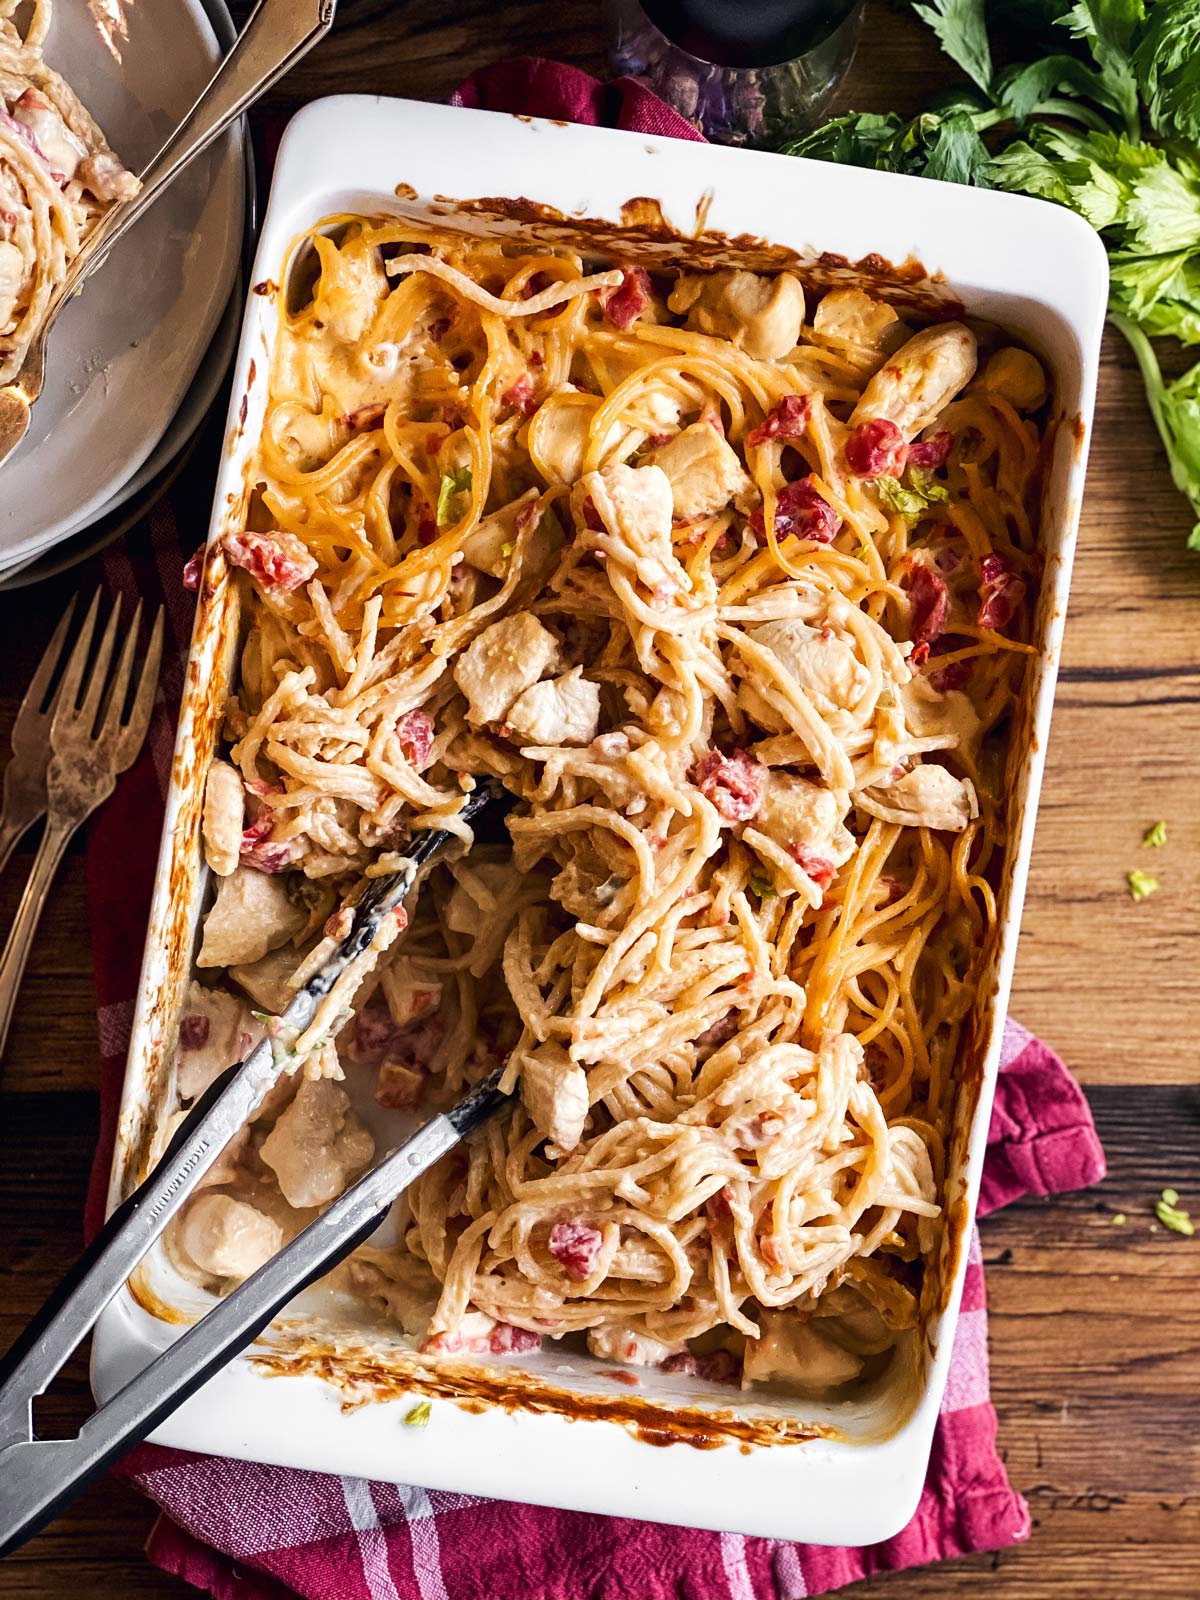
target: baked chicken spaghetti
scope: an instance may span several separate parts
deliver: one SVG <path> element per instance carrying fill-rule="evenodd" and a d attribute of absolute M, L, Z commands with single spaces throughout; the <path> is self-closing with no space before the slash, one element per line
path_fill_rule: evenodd
<path fill-rule="evenodd" d="M 394 220 L 343 219 L 299 246 L 314 256 L 312 301 L 282 315 L 244 525 L 222 542 L 245 590 L 241 678 L 207 788 L 204 838 L 217 889 L 179 1031 L 177 1080 L 185 1104 L 274 1016 L 344 923 L 341 899 L 362 876 L 389 870 L 411 829 L 457 828 L 463 854 L 432 872 L 357 994 L 355 1019 L 279 1045 L 297 1061 L 171 1231 L 176 1262 L 218 1290 L 241 1279 L 366 1166 L 374 1144 L 340 1080 L 368 1074 L 379 1106 L 426 1110 L 506 1061 L 514 1108 L 445 1159 L 397 1207 L 395 1243 L 358 1250 L 343 1277 L 434 1354 L 505 1353 L 576 1335 L 599 1357 L 721 1379 L 828 1390 L 873 1373 L 917 1315 L 923 1266 L 937 1246 L 956 1053 L 993 928 L 1004 839 L 1005 734 L 1029 658 L 1045 382 L 1038 361 L 991 330 L 950 321 L 919 329 L 858 288 L 808 294 L 793 274 L 654 272 L 511 242 L 469 240 Z M 465 791 L 487 776 L 515 796 L 504 845 L 476 844 L 456 816 Z"/>
<path fill-rule="evenodd" d="M 34 0 L 24 35 L 13 20 L 24 0 L 0 0 L 0 384 L 8 382 L 18 371 L 52 297 L 91 229 L 112 204 L 135 196 L 139 183 L 112 152 L 103 134 L 71 88 L 46 64 L 42 53 L 51 20 L 51 0 Z"/>

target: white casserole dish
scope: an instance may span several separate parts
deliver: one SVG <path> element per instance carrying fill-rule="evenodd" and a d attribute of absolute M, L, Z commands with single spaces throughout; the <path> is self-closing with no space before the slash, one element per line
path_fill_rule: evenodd
<path fill-rule="evenodd" d="M 904 301 L 961 298 L 969 313 L 1000 322 L 1042 356 L 1055 380 L 1053 447 L 1041 522 L 1046 571 L 1037 620 L 1040 649 L 1011 736 L 1022 752 L 1010 801 L 1011 844 L 1001 887 L 1002 924 L 969 1026 L 950 1148 L 948 1222 L 920 1335 L 877 1385 L 851 1401 L 813 1402 L 763 1391 L 739 1397 L 698 1380 L 646 1370 L 633 1390 L 588 1359 L 554 1351 L 483 1369 L 419 1357 L 395 1330 L 371 1326 L 360 1303 L 315 1290 L 256 1349 L 209 1383 L 153 1435 L 158 1442 L 215 1453 L 570 1508 L 825 1543 L 867 1544 L 894 1534 L 911 1516 L 922 1487 L 953 1340 L 1031 847 L 1081 496 L 1107 287 L 1106 255 L 1095 233 L 1071 213 L 1038 201 L 774 156 L 418 103 L 342 96 L 311 105 L 294 119 L 282 143 L 247 307 L 210 537 L 237 520 L 261 422 L 280 271 L 293 238 L 324 216 L 392 211 L 471 229 L 582 237 L 632 259 L 791 265 L 816 281 L 853 280 Z M 215 560 L 198 612 L 109 1194 L 113 1205 L 137 1182 L 154 1152 L 169 1098 L 175 1010 L 187 976 L 204 889 L 199 840 L 200 799 L 237 631 L 235 585 Z M 93 1387 L 106 1399 L 204 1308 L 207 1299 L 156 1252 L 104 1314 L 94 1340 Z M 418 1394 L 437 1395 L 428 1429 L 400 1426 Z"/>

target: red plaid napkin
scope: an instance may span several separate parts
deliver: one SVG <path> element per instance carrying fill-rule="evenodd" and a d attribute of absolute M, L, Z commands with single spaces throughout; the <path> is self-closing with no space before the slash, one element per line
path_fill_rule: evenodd
<path fill-rule="evenodd" d="M 867 1549 L 827 1548 L 601 1517 L 216 1458 L 143 1445 L 119 1469 L 163 1509 L 147 1547 L 154 1563 L 222 1600 L 595 1600 L 793 1600 L 839 1588 L 865 1576 L 1010 1544 L 1029 1536 L 1028 1507 L 1008 1482 L 995 1446 L 996 1417 L 989 1400 L 984 1278 L 977 1234 L 972 1245 L 952 1363 L 925 1489 L 913 1521 L 896 1538 Z M 161 693 L 146 749 L 91 825 L 88 857 L 90 910 L 101 1047 L 101 1131 L 88 1206 L 89 1232 L 100 1223 L 152 882 L 153 854 L 147 844 L 159 835 L 193 605 L 181 582 L 183 561 L 204 535 L 207 451 L 144 524 L 103 558 L 104 578 L 113 592 L 168 606 L 168 639 Z M 1042 1195 L 1088 1186 L 1104 1177 L 1104 1159 L 1086 1101 L 1056 1054 L 1016 1024 L 1007 1024 L 980 1207 L 981 1214 L 1028 1193 Z M 630 79 L 606 86 L 573 69 L 530 59 L 477 73 L 454 98 L 457 102 L 697 138 L 689 124 Z"/>

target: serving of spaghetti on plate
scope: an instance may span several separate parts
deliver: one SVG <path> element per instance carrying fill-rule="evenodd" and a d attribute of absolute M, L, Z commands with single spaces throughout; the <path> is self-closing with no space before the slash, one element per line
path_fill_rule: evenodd
<path fill-rule="evenodd" d="M 464 790 L 490 776 L 516 796 L 505 845 L 479 845 L 430 874 L 343 1026 L 278 1045 L 294 1065 L 171 1231 L 175 1263 L 212 1289 L 238 1282 L 367 1165 L 374 1145 L 339 1079 L 366 1074 L 385 1108 L 443 1106 L 504 1059 L 515 1107 L 422 1180 L 402 1203 L 394 1244 L 359 1249 L 344 1278 L 435 1355 L 500 1354 L 577 1336 L 602 1359 L 825 1393 L 874 1375 L 918 1315 L 923 1269 L 937 1249 L 956 1051 L 992 929 L 1004 834 L 1006 730 L 1029 658 L 1045 379 L 1038 361 L 988 326 L 949 321 L 918 329 L 860 288 L 807 294 L 792 274 L 655 272 L 502 241 L 470 241 L 411 222 L 350 218 L 312 232 L 312 299 L 281 317 L 245 526 L 222 540 L 248 591 L 240 686 L 225 711 L 228 750 L 208 773 L 204 841 L 218 887 L 178 1032 L 176 1088 L 183 1105 L 283 1008 L 290 986 L 338 935 L 341 899 L 365 873 L 386 872 L 411 828 L 453 827 Z"/>

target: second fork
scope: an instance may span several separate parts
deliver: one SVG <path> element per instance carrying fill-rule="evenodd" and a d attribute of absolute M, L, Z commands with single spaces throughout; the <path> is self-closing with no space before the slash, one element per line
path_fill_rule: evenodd
<path fill-rule="evenodd" d="M 84 679 L 99 606 L 99 593 L 95 594 L 62 678 L 50 725 L 50 759 L 46 770 L 47 818 L 41 844 L 0 959 L 0 1055 L 4 1049 L 16 999 L 35 932 L 57 867 L 70 840 L 84 820 L 111 794 L 119 774 L 131 765 L 142 745 L 149 722 L 161 659 L 163 614 L 159 609 L 128 718 L 123 713 L 131 679 L 142 605 L 137 605 L 114 672 L 109 675 L 120 615 L 120 601 L 115 601 L 85 685 Z"/>

